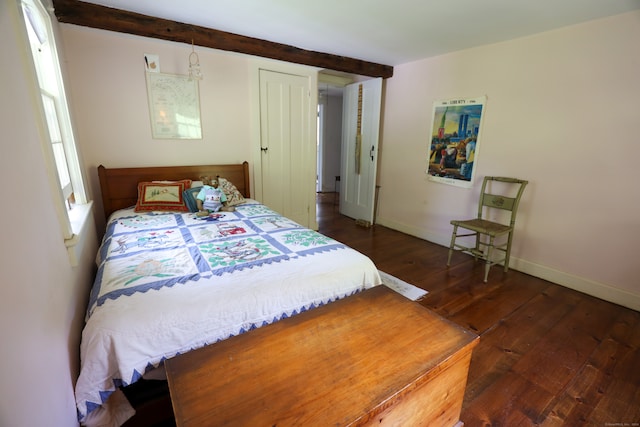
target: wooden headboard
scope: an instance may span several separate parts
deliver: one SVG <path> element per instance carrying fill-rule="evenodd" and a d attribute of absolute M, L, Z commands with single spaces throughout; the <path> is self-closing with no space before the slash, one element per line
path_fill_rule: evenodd
<path fill-rule="evenodd" d="M 177 180 L 186 179 L 199 180 L 201 176 L 222 177 L 233 183 L 244 197 L 250 198 L 250 185 L 248 161 L 241 164 L 215 165 L 183 166 L 124 168 L 115 168 L 109 169 L 100 164 L 98 168 L 98 173 L 102 196 L 105 219 L 108 219 L 110 214 L 119 209 L 135 206 L 137 199 L 138 182 L 160 180 Z"/>

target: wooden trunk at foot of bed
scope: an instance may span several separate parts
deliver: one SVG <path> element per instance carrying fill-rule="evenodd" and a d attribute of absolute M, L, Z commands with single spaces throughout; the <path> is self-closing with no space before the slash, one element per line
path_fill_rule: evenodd
<path fill-rule="evenodd" d="M 199 180 L 201 176 L 222 177 L 233 183 L 241 194 L 247 198 L 251 197 L 248 161 L 241 164 L 181 166 L 127 168 L 107 168 L 101 164 L 98 168 L 98 173 L 102 196 L 105 219 L 116 210 L 130 207 L 135 205 L 138 197 L 137 191 L 139 182 L 145 182 L 163 180 L 180 180 L 184 179 Z"/>
<path fill-rule="evenodd" d="M 165 364 L 177 427 L 213 425 L 258 426 L 425 426 L 458 426 L 472 350 L 478 343 L 479 337 L 381 285 L 352 296 L 215 344 L 167 360 Z"/>

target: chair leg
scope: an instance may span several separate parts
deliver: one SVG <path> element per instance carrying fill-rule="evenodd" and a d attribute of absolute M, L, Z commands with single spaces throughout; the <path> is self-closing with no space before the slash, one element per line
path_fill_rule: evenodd
<path fill-rule="evenodd" d="M 507 272 L 509 268 L 511 246 L 513 231 L 509 233 L 508 238 L 504 264 L 504 271 Z"/>
<path fill-rule="evenodd" d="M 481 234 L 478 232 L 479 233 L 475 233 L 475 245 L 474 258 L 476 262 L 478 258 L 476 254 L 480 252 L 480 242 Z"/>
<path fill-rule="evenodd" d="M 450 264 L 454 248 L 456 237 L 458 226 L 456 225 L 455 224 L 452 235 L 451 242 L 448 254 L 447 266 L 450 266 Z"/>
<path fill-rule="evenodd" d="M 487 250 L 487 257 L 485 267 L 484 282 L 487 283 L 488 279 L 489 269 L 490 271 L 491 263 L 492 251 L 494 247 L 494 237 L 490 235 L 489 245 L 488 243 Z"/>

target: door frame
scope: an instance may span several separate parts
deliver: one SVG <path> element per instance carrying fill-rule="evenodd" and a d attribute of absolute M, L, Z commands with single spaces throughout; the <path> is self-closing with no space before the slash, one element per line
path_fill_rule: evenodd
<path fill-rule="evenodd" d="M 251 135 L 252 155 L 251 164 L 253 168 L 253 186 L 252 197 L 260 202 L 263 198 L 261 152 L 260 99 L 260 71 L 264 70 L 301 76 L 308 78 L 310 94 L 309 128 L 309 134 L 307 143 L 311 143 L 314 147 L 310 150 L 310 157 L 307 161 L 307 173 L 305 177 L 305 185 L 309 188 L 307 204 L 309 209 L 310 229 L 318 230 L 316 215 L 316 194 L 317 152 L 316 148 L 317 128 L 318 82 L 319 68 L 305 66 L 279 61 L 268 60 L 261 58 L 254 58 L 250 63 L 251 97 L 252 112 L 251 117 Z"/>

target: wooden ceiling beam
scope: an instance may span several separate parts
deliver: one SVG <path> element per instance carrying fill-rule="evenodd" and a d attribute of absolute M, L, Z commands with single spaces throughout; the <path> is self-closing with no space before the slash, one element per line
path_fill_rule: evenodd
<path fill-rule="evenodd" d="M 365 76 L 389 78 L 393 76 L 393 67 L 352 58 L 301 49 L 296 47 L 194 25 L 183 23 L 75 0 L 53 0 L 55 14 L 59 22 L 66 23 L 141 36 L 191 44 L 216 49 L 257 56 Z"/>

